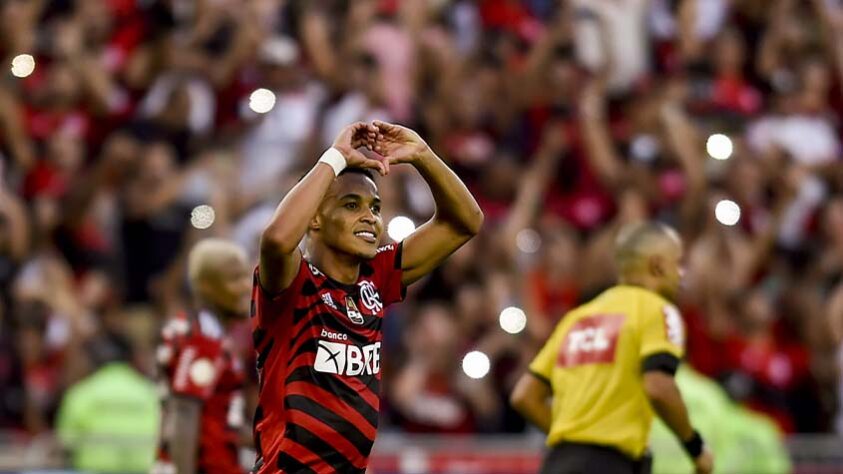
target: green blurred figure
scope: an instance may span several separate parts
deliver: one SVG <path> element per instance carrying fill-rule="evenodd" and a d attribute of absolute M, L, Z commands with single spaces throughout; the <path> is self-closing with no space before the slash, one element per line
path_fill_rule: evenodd
<path fill-rule="evenodd" d="M 732 402 L 726 393 L 716 382 L 702 375 L 683 363 L 676 375 L 676 380 L 689 411 L 693 425 L 698 429 L 717 456 L 714 472 L 725 474 L 781 474 L 791 472 L 791 466 L 782 434 L 774 422 L 763 416 L 749 411 Z M 660 420 L 655 420 L 651 429 L 650 444 L 654 457 L 653 474 L 680 474 L 693 472 L 693 468 L 679 443 Z"/>
<path fill-rule="evenodd" d="M 77 383 L 65 394 L 60 407 L 57 420 L 58 437 L 69 454 L 72 468 L 82 471 L 101 473 L 147 473 L 153 463 L 159 423 L 160 402 L 154 385 L 129 364 L 131 351 L 128 343 L 120 337 L 113 335 L 98 341 L 91 348 L 91 358 L 97 368 L 92 374 Z"/>

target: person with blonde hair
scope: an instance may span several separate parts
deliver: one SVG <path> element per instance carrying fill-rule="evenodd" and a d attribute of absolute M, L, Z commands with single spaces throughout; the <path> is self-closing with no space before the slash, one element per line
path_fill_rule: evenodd
<path fill-rule="evenodd" d="M 187 269 L 194 309 L 169 320 L 162 330 L 162 342 L 157 355 L 162 377 L 166 380 L 167 393 L 165 399 L 163 426 L 158 458 L 153 474 L 181 474 L 198 472 L 226 474 L 243 473 L 239 458 L 240 431 L 243 427 L 245 406 L 242 391 L 245 380 L 243 366 L 231 341 L 227 336 L 229 328 L 249 314 L 252 278 L 245 250 L 232 242 L 216 238 L 200 240 L 192 249 L 188 257 Z"/>

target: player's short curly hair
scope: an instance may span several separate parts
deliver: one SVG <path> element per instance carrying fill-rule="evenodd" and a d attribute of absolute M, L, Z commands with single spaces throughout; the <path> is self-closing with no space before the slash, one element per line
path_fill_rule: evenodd
<path fill-rule="evenodd" d="M 340 172 L 338 176 L 342 176 L 348 174 L 359 174 L 369 178 L 376 183 L 376 175 L 371 169 L 355 167 L 346 167 Z M 299 176 L 298 182 L 302 181 L 304 178 L 310 171 L 308 171 Z"/>
<path fill-rule="evenodd" d="M 338 176 L 342 176 L 346 174 L 359 174 L 363 175 L 367 177 L 373 181 L 376 181 L 376 177 L 374 172 L 371 169 L 354 167 L 346 167 L 340 172 Z"/>

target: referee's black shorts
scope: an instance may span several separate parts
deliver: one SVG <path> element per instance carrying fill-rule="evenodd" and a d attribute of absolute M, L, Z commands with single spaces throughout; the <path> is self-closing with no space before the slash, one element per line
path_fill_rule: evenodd
<path fill-rule="evenodd" d="M 651 458 L 648 454 L 638 460 L 632 459 L 616 449 L 597 445 L 563 442 L 551 448 L 544 461 L 541 474 L 650 474 L 652 466 Z"/>

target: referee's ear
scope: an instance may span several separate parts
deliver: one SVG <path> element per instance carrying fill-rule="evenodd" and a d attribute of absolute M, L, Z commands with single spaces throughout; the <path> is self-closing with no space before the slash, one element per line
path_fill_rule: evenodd
<path fill-rule="evenodd" d="M 663 258 L 659 255 L 652 255 L 648 257 L 648 269 L 651 275 L 658 278 L 664 277 L 667 273 L 665 270 L 665 263 Z"/>

